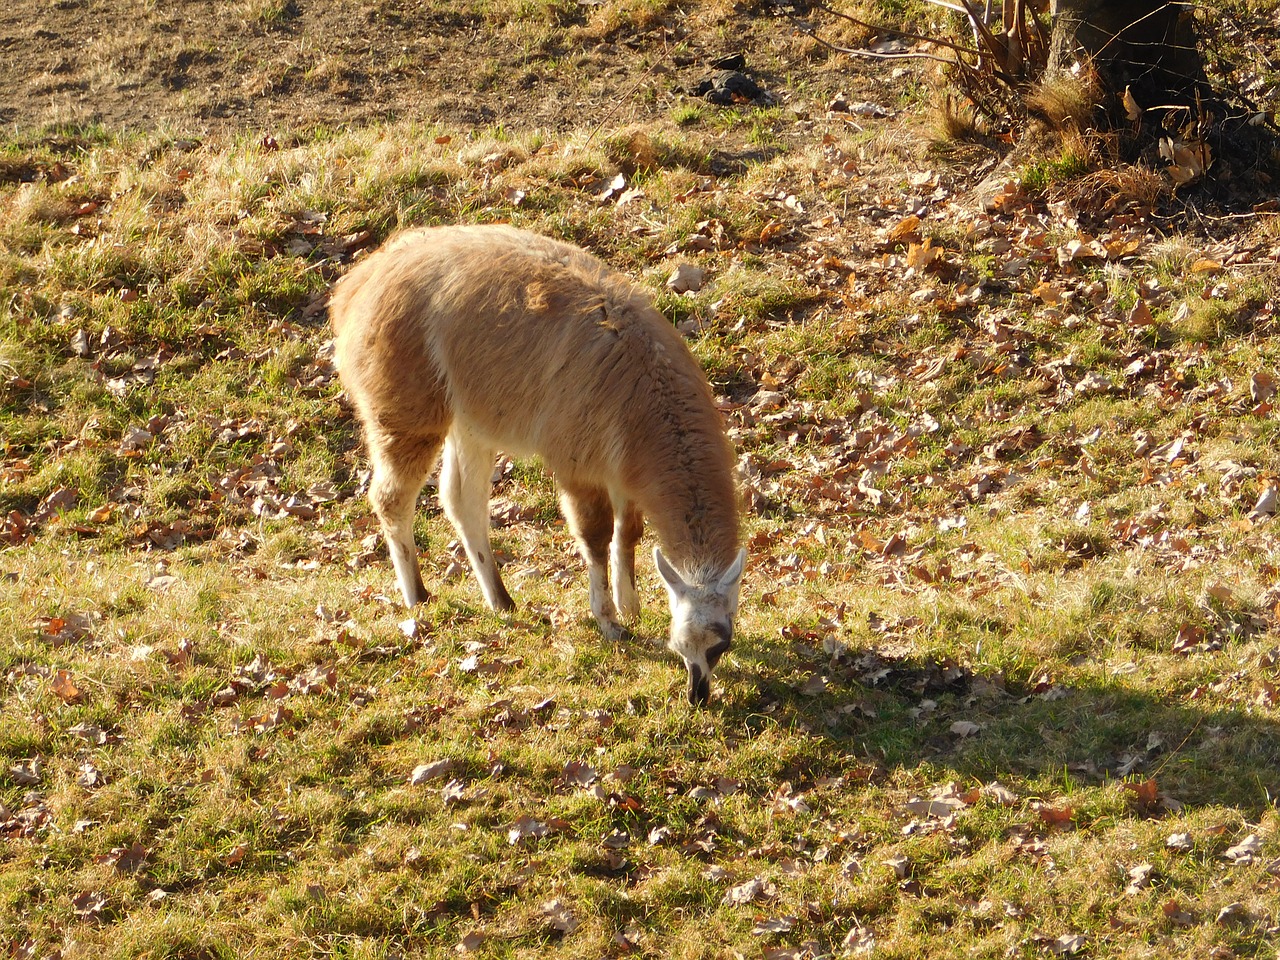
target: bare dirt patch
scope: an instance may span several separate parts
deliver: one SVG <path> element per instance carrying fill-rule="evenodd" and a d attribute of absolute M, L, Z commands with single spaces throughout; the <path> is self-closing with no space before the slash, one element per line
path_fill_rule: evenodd
<path fill-rule="evenodd" d="M 505 125 L 555 130 L 638 120 L 668 110 L 724 55 L 743 53 L 754 78 L 781 102 L 820 98 L 837 89 L 866 87 L 886 92 L 888 70 L 843 62 L 831 65 L 822 50 L 797 42 L 787 21 L 756 10 L 726 10 L 714 3 L 688 13 L 652 5 L 645 14 L 571 3 L 557 8 L 494 5 L 486 15 L 401 0 L 338 0 L 328 3 L 256 0 L 221 4 L 18 0 L 0 12 L 0 121 L 22 127 L 72 122 L 138 129 L 168 127 L 192 133 L 405 119 L 450 125 Z"/>

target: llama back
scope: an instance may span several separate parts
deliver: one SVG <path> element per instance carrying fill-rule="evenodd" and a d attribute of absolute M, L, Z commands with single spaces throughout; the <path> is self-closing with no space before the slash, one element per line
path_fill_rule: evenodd
<path fill-rule="evenodd" d="M 355 399 L 377 418 L 393 416 L 399 421 L 428 412 L 410 397 L 424 390 L 442 392 L 455 423 L 514 455 L 538 454 L 561 479 L 582 478 L 635 489 L 678 476 L 691 465 L 664 463 L 654 453 L 673 444 L 673 437 L 691 435 L 694 442 L 683 458 L 731 457 L 703 374 L 678 333 L 628 281 L 585 252 L 556 241 L 504 227 L 418 229 L 401 235 L 355 269 L 335 292 L 333 311 L 339 365 Z"/>

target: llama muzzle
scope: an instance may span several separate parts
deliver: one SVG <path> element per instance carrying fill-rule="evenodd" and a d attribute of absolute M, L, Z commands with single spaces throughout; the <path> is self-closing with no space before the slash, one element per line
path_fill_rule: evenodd
<path fill-rule="evenodd" d="M 710 672 L 705 672 L 701 666 L 695 663 L 688 663 L 688 683 L 687 694 L 689 702 L 694 707 L 704 706 L 710 701 Z"/>

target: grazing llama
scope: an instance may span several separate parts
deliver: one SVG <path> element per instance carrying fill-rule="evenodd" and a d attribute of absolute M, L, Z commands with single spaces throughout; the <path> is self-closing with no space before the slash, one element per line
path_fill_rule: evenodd
<path fill-rule="evenodd" d="M 558 482 L 564 514 L 588 567 L 590 609 L 607 639 L 622 639 L 640 611 L 635 584 L 635 548 L 647 516 L 663 546 L 654 550 L 655 565 L 669 593 L 672 616 L 669 646 L 687 665 L 689 702 L 707 703 L 712 669 L 730 645 L 745 560 L 739 534 L 733 455 L 704 374 L 676 330 L 629 281 L 587 253 L 564 243 L 501 225 L 417 229 L 402 233 L 351 271 L 335 289 L 331 309 L 338 369 L 364 429 L 373 467 L 369 496 L 382 527 L 405 603 L 411 606 L 426 600 L 412 530 L 417 495 L 443 449 L 439 494 L 489 606 L 498 612 L 514 609 L 489 545 L 489 503 L 495 453 L 539 456 Z"/>

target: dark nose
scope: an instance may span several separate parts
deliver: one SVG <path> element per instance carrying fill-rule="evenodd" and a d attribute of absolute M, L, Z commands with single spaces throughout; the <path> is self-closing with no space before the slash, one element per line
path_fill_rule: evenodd
<path fill-rule="evenodd" d="M 704 706 L 710 701 L 710 682 L 709 675 L 704 674 L 701 668 L 695 664 L 688 665 L 689 679 L 687 695 L 690 704 L 695 707 Z"/>

